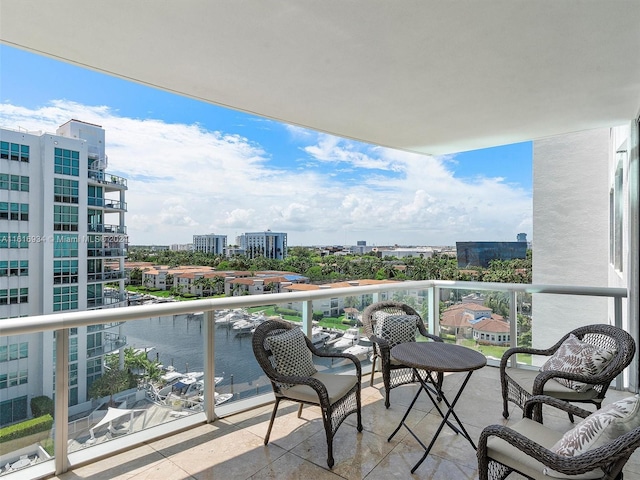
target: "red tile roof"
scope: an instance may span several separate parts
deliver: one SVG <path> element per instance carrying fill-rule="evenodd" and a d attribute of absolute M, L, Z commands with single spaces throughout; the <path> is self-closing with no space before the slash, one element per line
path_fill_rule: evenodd
<path fill-rule="evenodd" d="M 509 333 L 510 329 L 509 323 L 501 319 L 493 318 L 488 318 L 481 320 L 473 325 L 474 330 L 491 333 Z"/>

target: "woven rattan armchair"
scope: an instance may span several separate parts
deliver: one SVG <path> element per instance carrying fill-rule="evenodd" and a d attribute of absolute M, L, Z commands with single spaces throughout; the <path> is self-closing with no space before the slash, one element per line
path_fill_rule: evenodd
<path fill-rule="evenodd" d="M 503 480 L 515 471 L 529 479 L 547 479 L 554 478 L 543 473 L 545 468 L 555 470 L 554 477 L 601 479 L 606 480 L 622 479 L 622 470 L 631 455 L 640 445 L 640 426 L 601 446 L 572 457 L 557 454 L 549 449 L 562 437 L 563 433 L 547 427 L 532 419 L 534 410 L 541 409 L 543 404 L 558 408 L 573 416 L 586 417 L 591 413 L 565 401 L 544 395 L 532 396 L 524 405 L 524 417 L 512 426 L 492 425 L 484 428 L 480 435 L 477 452 L 479 480 Z M 581 475 L 576 477 L 570 475 Z"/>
<path fill-rule="evenodd" d="M 273 424 L 280 401 L 287 400 L 300 403 L 297 417 L 301 417 L 303 404 L 317 405 L 320 407 L 325 430 L 328 452 L 327 463 L 330 469 L 334 466 L 333 447 L 333 438 L 340 425 L 352 413 L 357 413 L 357 429 L 360 433 L 363 428 L 361 418 L 361 366 L 359 360 L 353 355 L 342 353 L 327 353 L 317 350 L 308 338 L 304 337 L 306 345 L 313 355 L 319 357 L 331 357 L 350 360 L 354 365 L 355 375 L 341 375 L 318 372 L 310 376 L 283 376 L 276 368 L 276 362 L 268 339 L 299 327 L 290 323 L 277 320 L 268 320 L 257 327 L 253 336 L 252 343 L 253 350 L 258 363 L 271 382 L 275 398 L 275 402 L 267 432 L 263 444 L 268 443 Z"/>
<path fill-rule="evenodd" d="M 543 394 L 571 402 L 591 403 L 600 408 L 610 383 L 629 365 L 635 355 L 636 347 L 633 338 L 625 331 L 614 326 L 603 324 L 596 324 L 580 327 L 568 333 L 549 349 L 538 349 L 523 347 L 517 347 L 507 350 L 502 357 L 500 367 L 500 373 L 503 401 L 503 418 L 509 418 L 508 403 L 510 401 L 522 408 L 527 400 L 533 396 Z M 571 333 L 584 342 L 597 346 L 615 350 L 616 354 L 601 373 L 593 376 L 589 376 L 551 370 L 543 372 L 518 368 L 507 368 L 510 358 L 517 353 L 548 356 L 552 356 Z M 582 382 L 592 385 L 589 389 L 580 393 L 553 380 L 558 378 Z M 536 418 L 541 421 L 541 409 L 537 409 Z M 573 422 L 573 418 L 570 412 L 569 416 Z"/>
<path fill-rule="evenodd" d="M 378 336 L 376 326 L 383 316 L 394 315 L 411 315 L 417 317 L 417 329 L 421 335 L 437 342 L 444 341 L 439 337 L 428 333 L 421 317 L 413 308 L 403 303 L 392 301 L 383 301 L 372 304 L 365 309 L 362 316 L 362 321 L 365 333 L 373 343 L 373 352 L 370 385 L 373 385 L 376 365 L 380 363 L 385 391 L 385 405 L 388 409 L 390 405 L 390 390 L 401 385 L 417 382 L 413 369 L 406 366 L 393 359 L 390 354 L 391 346 L 387 340 Z M 437 381 L 441 386 L 443 374 L 438 372 Z"/>

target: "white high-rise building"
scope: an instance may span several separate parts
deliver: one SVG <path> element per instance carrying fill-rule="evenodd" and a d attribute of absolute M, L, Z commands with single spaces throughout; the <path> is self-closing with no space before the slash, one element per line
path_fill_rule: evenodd
<path fill-rule="evenodd" d="M 287 233 L 278 233 L 268 230 L 264 232 L 257 232 L 245 233 L 240 237 L 241 245 L 247 257 L 252 259 L 263 256 L 272 259 L 284 259 L 287 254 Z"/>
<path fill-rule="evenodd" d="M 127 179 L 106 172 L 105 131 L 99 126 L 72 119 L 58 128 L 55 134 L 0 129 L 0 319 L 78 310 L 96 309 L 126 305 L 124 259 L 126 254 L 125 197 Z M 52 332 L 0 338 L 0 414 L 3 424 L 29 417 L 29 400 L 35 396 L 44 395 L 53 398 L 55 352 Z M 126 342 L 117 323 L 97 326 L 74 328 L 70 331 L 70 349 L 69 402 L 71 407 L 87 401 L 90 384 L 102 374 L 104 355 L 124 346 Z"/>
<path fill-rule="evenodd" d="M 211 254 L 223 255 L 227 246 L 227 235 L 216 235 L 212 233 L 211 234 L 201 235 L 193 235 L 193 250 Z"/>

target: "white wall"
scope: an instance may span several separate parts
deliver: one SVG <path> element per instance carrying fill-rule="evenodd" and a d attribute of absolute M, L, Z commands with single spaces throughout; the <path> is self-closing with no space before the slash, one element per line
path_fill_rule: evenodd
<path fill-rule="evenodd" d="M 610 129 L 606 128 L 553 137 L 533 142 L 533 283 L 585 286 L 608 286 L 609 220 L 609 185 L 608 174 Z M 593 323 L 608 323 L 608 299 L 579 296 L 573 297 L 539 294 L 533 296 L 532 310 L 533 316 L 533 347 L 547 348 L 556 342 L 561 334 L 581 325 Z"/>

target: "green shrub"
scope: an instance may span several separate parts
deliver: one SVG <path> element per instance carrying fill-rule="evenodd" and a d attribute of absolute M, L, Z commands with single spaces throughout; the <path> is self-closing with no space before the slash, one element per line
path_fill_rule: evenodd
<path fill-rule="evenodd" d="M 54 401 L 50 398 L 46 396 L 38 396 L 31 399 L 30 405 L 32 413 L 34 417 L 39 417 L 43 416 L 47 414 L 54 416 Z"/>
<path fill-rule="evenodd" d="M 279 307 L 275 307 L 274 310 L 277 313 L 283 315 L 287 315 L 300 317 L 301 313 L 295 310 L 291 309 L 283 308 Z"/>
<path fill-rule="evenodd" d="M 55 455 L 54 450 L 54 440 L 50 438 L 47 438 L 41 442 L 41 444 L 44 450 L 52 457 Z"/>
<path fill-rule="evenodd" d="M 53 425 L 53 417 L 48 414 L 40 417 L 34 418 L 12 425 L 0 429 L 0 443 L 7 442 L 33 434 L 50 430 Z"/>

